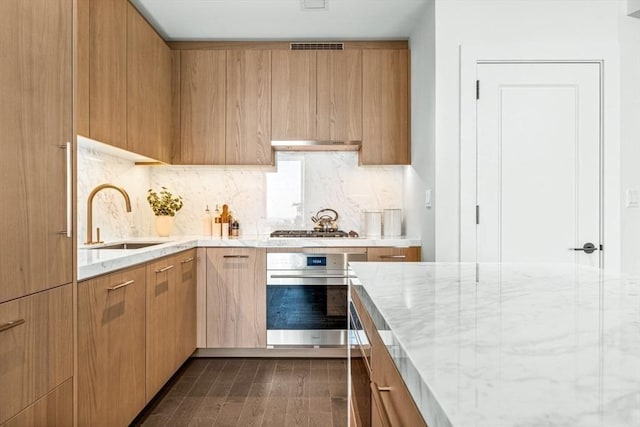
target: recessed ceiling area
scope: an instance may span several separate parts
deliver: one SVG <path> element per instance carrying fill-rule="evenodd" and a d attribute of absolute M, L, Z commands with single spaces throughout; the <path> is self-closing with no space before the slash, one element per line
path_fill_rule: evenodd
<path fill-rule="evenodd" d="M 328 0 L 328 10 L 303 10 L 303 0 L 132 0 L 135 5 L 167 40 L 318 40 L 405 39 L 409 37 L 418 18 L 429 0 Z"/>

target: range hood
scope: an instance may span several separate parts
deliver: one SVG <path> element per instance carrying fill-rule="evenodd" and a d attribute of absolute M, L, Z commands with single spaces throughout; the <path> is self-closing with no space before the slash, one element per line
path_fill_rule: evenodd
<path fill-rule="evenodd" d="M 358 151 L 361 147 L 361 141 L 338 141 L 304 140 L 272 140 L 271 143 L 272 148 L 276 151 Z"/>

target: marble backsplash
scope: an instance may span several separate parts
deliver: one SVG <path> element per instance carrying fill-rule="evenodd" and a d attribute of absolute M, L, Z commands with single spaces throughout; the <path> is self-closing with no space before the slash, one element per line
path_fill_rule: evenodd
<path fill-rule="evenodd" d="M 239 221 L 241 235 L 264 235 L 276 229 L 309 229 L 314 227 L 310 217 L 323 208 L 333 208 L 341 215 L 338 222 L 340 229 L 362 232 L 364 224 L 364 211 L 403 207 L 403 166 L 359 167 L 357 152 L 327 152 L 305 153 L 277 152 L 275 167 L 234 166 L 230 167 L 180 166 L 136 166 L 133 161 L 85 147 L 78 148 L 78 231 L 81 245 L 86 237 L 86 206 L 88 194 L 96 186 L 106 182 L 123 187 L 131 197 L 132 213 L 126 213 L 124 201 L 118 192 L 111 190 L 101 191 L 94 200 L 93 228 L 100 227 L 103 240 L 109 241 L 130 237 L 155 236 L 153 214 L 145 199 L 148 188 L 158 189 L 163 186 L 184 199 L 184 207 L 175 217 L 174 235 L 197 235 L 202 233 L 201 220 L 207 204 L 213 213 L 217 205 L 228 204 L 233 215 Z"/>

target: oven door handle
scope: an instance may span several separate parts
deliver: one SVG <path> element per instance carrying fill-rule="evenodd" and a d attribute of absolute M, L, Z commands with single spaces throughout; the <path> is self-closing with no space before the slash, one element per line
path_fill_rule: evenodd
<path fill-rule="evenodd" d="M 281 275 L 277 275 L 273 274 L 275 275 L 270 275 L 270 278 L 277 279 L 326 279 L 324 278 L 331 279 L 345 279 L 354 278 L 357 276 L 349 275 L 287 275 L 285 274 Z"/>

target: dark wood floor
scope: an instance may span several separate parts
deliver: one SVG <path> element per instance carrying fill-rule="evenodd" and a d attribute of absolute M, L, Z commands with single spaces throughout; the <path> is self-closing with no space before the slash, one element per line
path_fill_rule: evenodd
<path fill-rule="evenodd" d="M 138 426 L 304 426 L 340 427 L 347 425 L 347 362 L 343 359 L 292 359 L 200 358 L 189 360 L 132 424 Z"/>

